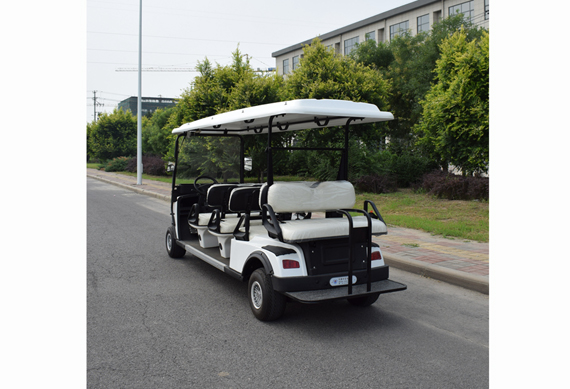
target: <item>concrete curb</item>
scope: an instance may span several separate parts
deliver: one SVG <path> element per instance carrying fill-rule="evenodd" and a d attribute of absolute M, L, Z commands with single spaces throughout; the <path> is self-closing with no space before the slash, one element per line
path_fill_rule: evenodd
<path fill-rule="evenodd" d="M 137 193 L 146 195 L 170 202 L 170 196 L 160 194 L 131 185 L 121 183 L 98 176 L 97 175 L 87 174 L 87 178 L 88 177 L 102 181 L 111 184 L 127 189 L 137 192 Z"/>
<path fill-rule="evenodd" d="M 385 263 L 389 266 L 413 273 L 445 282 L 478 292 L 489 295 L 489 281 L 487 277 L 475 275 L 423 262 L 417 260 L 400 257 L 388 254 L 390 255 L 384 255 Z"/>
<path fill-rule="evenodd" d="M 404 258 L 389 254 L 384 256 L 385 263 L 389 266 L 416 274 L 452 284 L 471 290 L 489 295 L 489 282 L 488 278 L 459 271 L 412 259 Z M 103 177 L 91 174 L 87 174 L 88 177 L 102 181 L 114 185 L 145 195 L 151 196 L 169 202 L 170 196 L 158 194 L 135 186 L 122 183 L 107 179 Z"/>

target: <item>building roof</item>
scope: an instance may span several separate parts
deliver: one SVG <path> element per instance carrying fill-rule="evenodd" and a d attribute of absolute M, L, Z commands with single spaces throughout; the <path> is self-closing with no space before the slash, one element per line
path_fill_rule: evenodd
<path fill-rule="evenodd" d="M 429 4 L 442 1 L 440 0 L 418 0 L 404 5 L 360 21 L 319 36 L 322 41 L 357 29 L 373 23 L 381 21 L 390 17 L 422 7 Z M 277 57 L 295 50 L 301 49 L 302 47 L 311 43 L 314 38 L 312 38 L 305 41 L 272 53 L 272 57 Z"/>

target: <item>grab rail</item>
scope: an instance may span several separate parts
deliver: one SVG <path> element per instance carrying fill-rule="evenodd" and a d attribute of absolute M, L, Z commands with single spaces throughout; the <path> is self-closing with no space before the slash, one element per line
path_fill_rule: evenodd
<path fill-rule="evenodd" d="M 366 212 L 362 210 L 354 209 L 343 209 L 341 210 L 336 210 L 336 212 L 342 214 L 346 216 L 349 222 L 349 249 L 348 272 L 348 295 L 352 294 L 352 280 L 353 270 L 352 266 L 353 260 L 353 234 L 354 226 L 352 217 L 349 212 L 355 212 L 364 214 L 366 216 L 368 224 L 368 230 L 366 238 L 367 242 L 367 292 L 371 292 L 371 258 L 372 224 L 372 220 L 370 215 Z"/>

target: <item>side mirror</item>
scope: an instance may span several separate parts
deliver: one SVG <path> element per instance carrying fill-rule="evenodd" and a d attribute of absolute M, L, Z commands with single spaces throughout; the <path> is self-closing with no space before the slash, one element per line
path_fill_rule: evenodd
<path fill-rule="evenodd" d="M 252 158 L 248 157 L 245 157 L 244 160 L 244 170 L 248 171 L 252 171 Z"/>

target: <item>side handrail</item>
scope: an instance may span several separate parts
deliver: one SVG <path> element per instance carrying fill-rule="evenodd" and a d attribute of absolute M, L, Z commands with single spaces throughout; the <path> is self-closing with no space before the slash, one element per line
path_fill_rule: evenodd
<path fill-rule="evenodd" d="M 268 204 L 262 204 L 262 224 L 266 229 L 270 235 L 272 234 L 279 239 L 279 241 L 283 242 L 283 236 L 282 231 L 280 227 L 279 222 L 274 212 L 272 207 Z"/>
<path fill-rule="evenodd" d="M 193 204 L 188 215 L 188 223 L 191 224 L 198 224 L 200 209 L 199 210 L 199 205 L 200 204 L 197 203 Z"/>
<path fill-rule="evenodd" d="M 246 214 L 242 215 L 239 220 L 235 228 L 233 233 L 234 237 L 238 240 L 247 241 L 249 241 L 250 219 L 250 214 L 246 213 Z M 239 231 L 243 223 L 244 227 L 244 231 Z"/>
<path fill-rule="evenodd" d="M 368 205 L 370 204 L 374 213 L 374 217 L 378 219 L 384 223 L 385 224 L 386 224 L 380 213 L 377 208 L 373 201 L 369 200 L 365 200 L 364 203 L 364 210 L 368 215 Z"/>
<path fill-rule="evenodd" d="M 208 224 L 208 229 L 214 232 L 219 232 L 220 226 L 220 222 L 223 216 L 222 211 L 219 209 L 214 209 L 210 217 Z"/>

